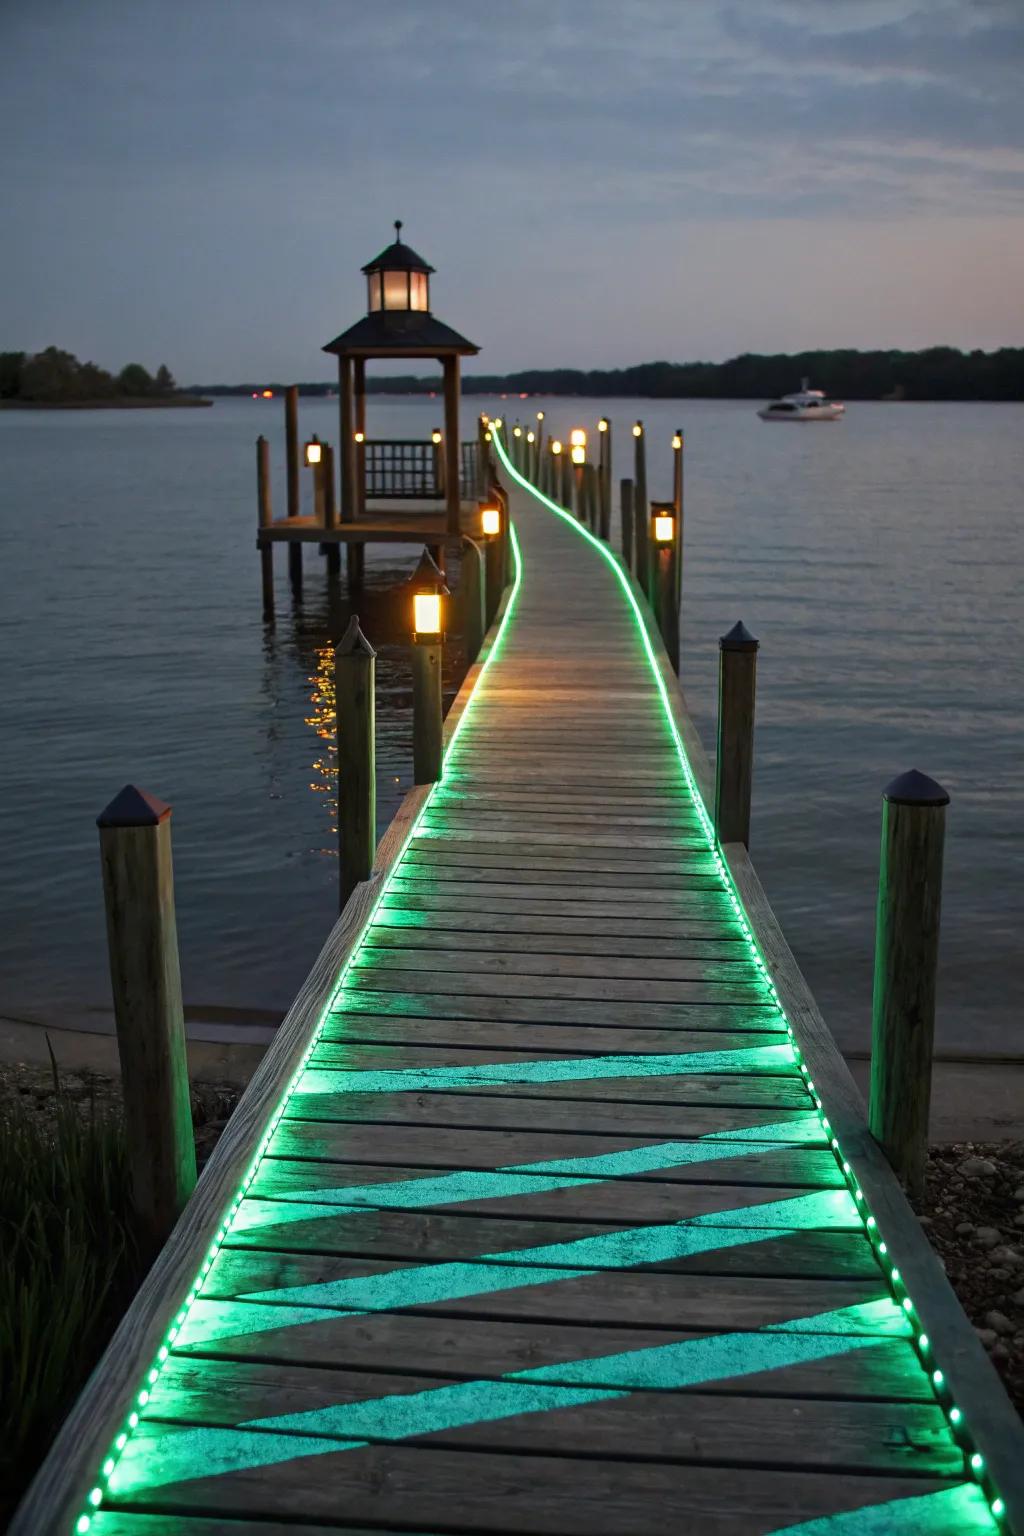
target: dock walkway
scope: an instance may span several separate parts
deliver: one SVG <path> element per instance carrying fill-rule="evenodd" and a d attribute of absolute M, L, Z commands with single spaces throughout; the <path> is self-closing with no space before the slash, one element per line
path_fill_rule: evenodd
<path fill-rule="evenodd" d="M 521 575 L 447 755 L 444 778 L 422 808 L 282 1109 L 177 1323 L 86 1525 L 97 1536 L 313 1536 L 313 1532 L 529 1533 L 533 1536 L 763 1536 L 880 1536 L 881 1532 L 952 1536 L 1002 1530 L 932 1380 L 922 1324 L 864 1217 L 856 1169 L 844 1168 L 698 801 L 678 733 L 691 730 L 622 576 L 582 531 L 521 490 L 512 493 Z"/>

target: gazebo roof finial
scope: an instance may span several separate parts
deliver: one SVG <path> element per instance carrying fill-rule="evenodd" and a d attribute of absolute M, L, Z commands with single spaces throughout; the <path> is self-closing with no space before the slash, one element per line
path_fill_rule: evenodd
<path fill-rule="evenodd" d="M 401 230 L 403 226 L 403 221 L 397 218 L 394 222 L 396 233 L 396 243 L 401 243 Z"/>

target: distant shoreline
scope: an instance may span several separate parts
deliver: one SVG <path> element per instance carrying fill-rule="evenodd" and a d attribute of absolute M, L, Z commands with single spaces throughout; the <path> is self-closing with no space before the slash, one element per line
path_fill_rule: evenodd
<path fill-rule="evenodd" d="M 105 409 L 145 409 L 209 407 L 215 403 L 213 399 L 184 395 L 170 398 L 127 397 L 53 401 L 36 401 L 17 399 L 0 399 L 0 410 L 82 410 Z"/>

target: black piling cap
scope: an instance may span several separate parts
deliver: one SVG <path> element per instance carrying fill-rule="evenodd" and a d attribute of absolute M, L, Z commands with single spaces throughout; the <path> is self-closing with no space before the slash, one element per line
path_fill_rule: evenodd
<path fill-rule="evenodd" d="M 411 577 L 409 585 L 413 588 L 427 588 L 435 590 L 442 596 L 450 595 L 444 576 L 430 553 L 429 549 L 425 547 L 416 568 Z"/>
<path fill-rule="evenodd" d="M 759 648 L 759 642 L 746 628 L 742 621 L 738 621 L 731 630 L 719 640 L 720 650 L 732 652 L 756 652 Z"/>
<path fill-rule="evenodd" d="M 941 807 L 950 803 L 950 797 L 947 791 L 933 779 L 914 768 L 896 777 L 885 789 L 884 798 L 888 803 L 927 807 Z"/>
<path fill-rule="evenodd" d="M 133 785 L 126 785 L 97 818 L 97 826 L 101 828 L 121 828 L 155 826 L 171 815 L 171 806 Z"/>
<path fill-rule="evenodd" d="M 361 628 L 358 615 L 352 615 L 344 635 L 338 644 L 335 653 L 337 657 L 346 657 L 356 655 L 360 655 L 368 659 L 375 659 L 376 653 Z"/>

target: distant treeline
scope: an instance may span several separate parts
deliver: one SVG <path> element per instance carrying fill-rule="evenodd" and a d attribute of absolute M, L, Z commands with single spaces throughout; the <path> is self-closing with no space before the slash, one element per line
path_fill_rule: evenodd
<path fill-rule="evenodd" d="M 529 370 L 505 375 L 469 375 L 463 379 L 463 394 L 527 394 L 595 397 L 708 398 L 769 398 L 798 389 L 802 379 L 840 399 L 974 400 L 1024 401 L 1024 349 L 1005 348 L 989 353 L 978 350 L 967 353 L 951 347 L 935 347 L 916 352 L 889 351 L 825 350 L 789 355 L 745 354 L 720 364 L 652 362 L 625 369 L 584 371 L 572 369 Z M 377 393 L 424 394 L 441 392 L 439 378 L 399 375 L 367 378 L 367 391 Z M 285 385 L 260 383 L 195 387 L 195 394 L 245 395 L 272 387 L 276 395 Z M 299 384 L 301 395 L 335 394 L 336 384 Z"/>
<path fill-rule="evenodd" d="M 82 363 L 72 354 L 54 347 L 49 347 L 40 353 L 0 352 L 0 399 L 28 404 L 62 404 L 125 399 L 163 399 L 178 393 L 175 381 L 166 365 L 160 365 L 154 376 L 139 363 L 129 363 L 116 376 L 91 362 Z"/>

